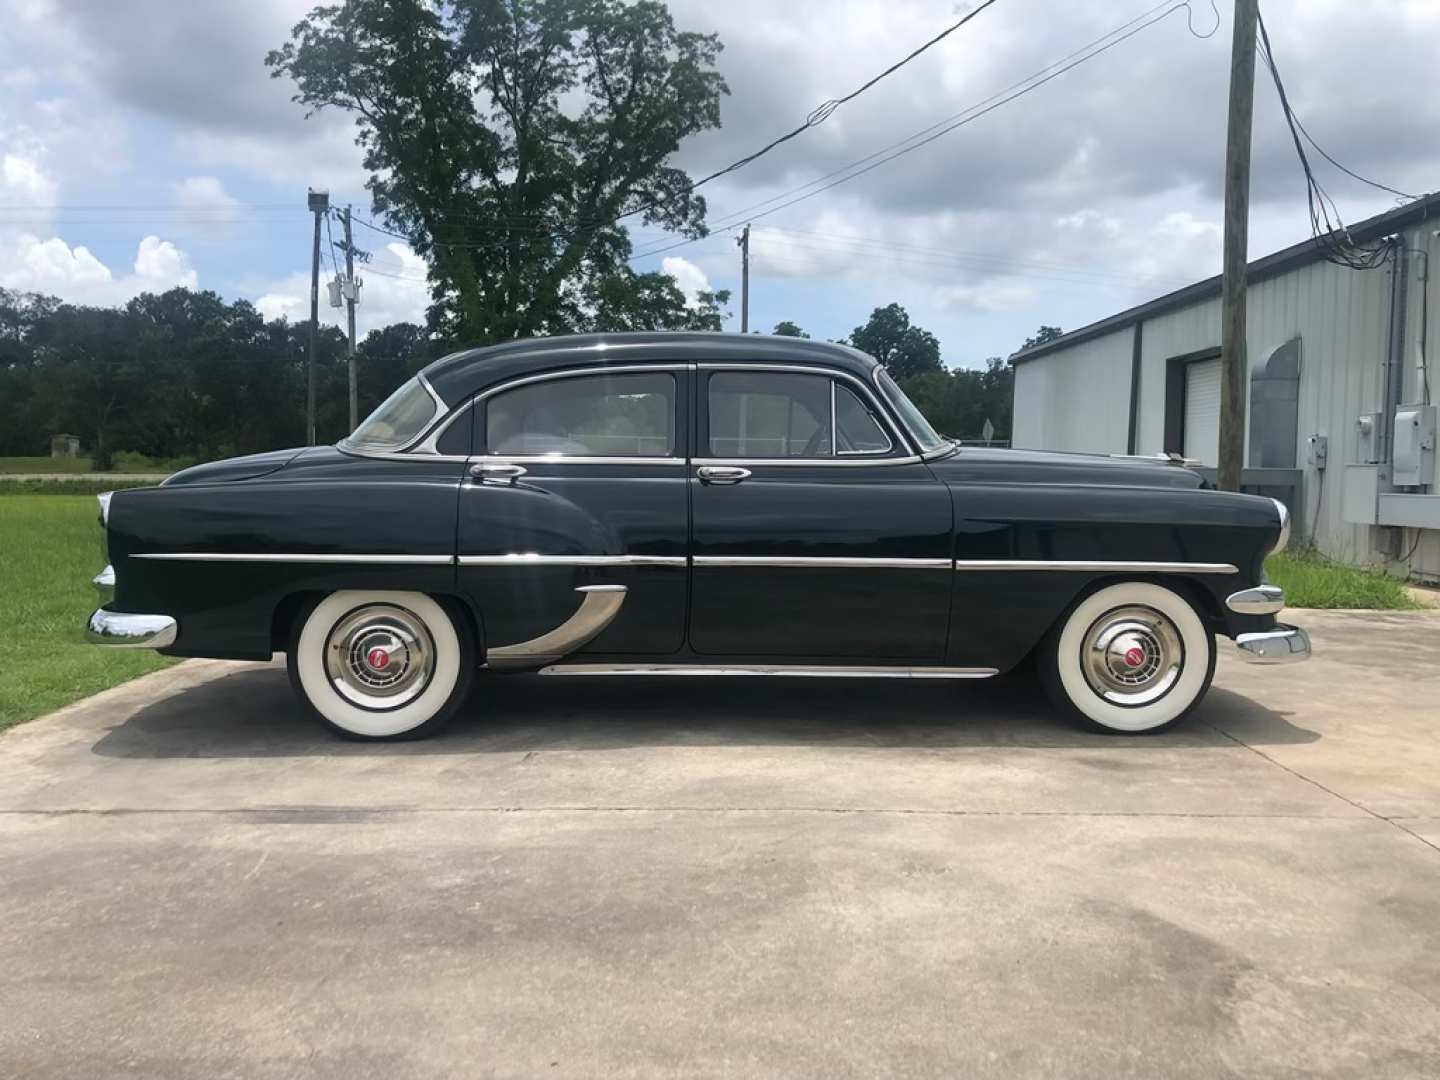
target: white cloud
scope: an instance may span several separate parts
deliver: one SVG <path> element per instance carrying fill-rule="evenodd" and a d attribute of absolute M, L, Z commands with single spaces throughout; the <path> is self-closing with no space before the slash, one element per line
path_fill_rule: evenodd
<path fill-rule="evenodd" d="M 357 264 L 355 275 L 363 281 L 361 301 L 357 307 L 357 335 L 362 337 L 371 329 L 402 321 L 424 324 L 431 293 L 425 279 L 427 264 L 404 243 L 392 242 L 377 252 L 368 272 L 365 265 Z M 286 317 L 292 321 L 309 320 L 310 273 L 297 271 L 260 289 L 254 301 L 257 308 L 267 319 Z M 330 308 L 326 283 L 334 274 L 322 272 L 320 286 L 320 321 L 344 327 L 345 308 Z"/>
<path fill-rule="evenodd" d="M 143 292 L 160 292 L 178 286 L 198 288 L 198 277 L 186 254 L 170 242 L 150 234 L 138 246 L 131 273 L 118 276 L 83 244 L 72 247 L 59 237 L 43 239 L 27 232 L 0 241 L 0 285 L 13 290 L 47 293 L 78 304 L 118 305 Z"/>
<path fill-rule="evenodd" d="M 942 287 L 936 291 L 936 299 L 940 306 L 946 309 L 992 313 L 1021 310 L 1033 304 L 1037 298 L 1037 291 L 1033 286 L 997 281 L 988 281 L 975 286 L 959 285 Z"/>
<path fill-rule="evenodd" d="M 662 271 L 672 277 L 681 291 L 685 294 L 687 303 L 692 307 L 697 304 L 699 292 L 713 292 L 709 279 L 703 270 L 683 257 L 670 256 L 662 259 Z"/>
<path fill-rule="evenodd" d="M 220 180 L 211 176 L 194 176 L 172 184 L 171 188 L 176 204 L 184 213 L 185 218 L 202 233 L 217 240 L 227 232 L 227 226 L 237 217 L 240 205 L 238 201 L 228 194 Z"/>
<path fill-rule="evenodd" d="M 21 206 L 48 210 L 58 198 L 58 184 L 44 172 L 35 158 L 12 152 L 6 152 L 0 159 L 0 199 L 6 207 Z"/>

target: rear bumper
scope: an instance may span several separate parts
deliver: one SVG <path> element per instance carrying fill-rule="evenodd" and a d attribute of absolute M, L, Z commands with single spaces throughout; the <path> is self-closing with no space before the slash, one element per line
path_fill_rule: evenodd
<path fill-rule="evenodd" d="M 1300 662 L 1309 658 L 1311 654 L 1311 645 L 1307 633 L 1299 627 L 1281 625 L 1270 631 L 1239 634 L 1235 640 L 1241 658 L 1247 662 L 1257 664 L 1280 664 Z"/>
<path fill-rule="evenodd" d="M 161 649 L 172 645 L 177 638 L 178 628 L 175 618 L 163 615 L 112 612 L 102 607 L 92 613 L 87 623 L 86 638 L 89 643 L 108 647 Z"/>

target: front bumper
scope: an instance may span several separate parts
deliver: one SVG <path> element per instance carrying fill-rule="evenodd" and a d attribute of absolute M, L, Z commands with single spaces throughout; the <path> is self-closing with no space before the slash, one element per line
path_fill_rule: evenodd
<path fill-rule="evenodd" d="M 1298 627 L 1280 625 L 1271 631 L 1243 633 L 1235 637 L 1236 645 L 1242 659 L 1253 664 L 1280 664 L 1300 662 L 1309 659 L 1311 652 L 1310 640 L 1305 631 Z"/>
<path fill-rule="evenodd" d="M 89 643 L 110 647 L 162 649 L 174 644 L 179 630 L 175 618 L 163 615 L 112 612 L 102 607 L 92 613 L 87 623 L 86 638 Z"/>

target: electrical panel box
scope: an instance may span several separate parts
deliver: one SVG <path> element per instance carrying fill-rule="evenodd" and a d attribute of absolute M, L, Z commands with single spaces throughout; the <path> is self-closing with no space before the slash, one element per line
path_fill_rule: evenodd
<path fill-rule="evenodd" d="M 1321 434 L 1313 434 L 1307 437 L 1308 452 L 1307 457 L 1307 463 L 1319 470 L 1324 470 L 1328 462 L 1328 436 Z"/>
<path fill-rule="evenodd" d="M 1356 419 L 1357 447 L 1356 464 L 1371 464 L 1378 463 L 1380 459 L 1379 444 L 1382 417 L 1382 413 L 1364 413 Z"/>
<path fill-rule="evenodd" d="M 1398 407 L 1395 416 L 1393 440 L 1393 469 L 1392 482 L 1399 487 L 1418 487 L 1435 483 L 1436 406 L 1423 404 L 1406 404 Z"/>

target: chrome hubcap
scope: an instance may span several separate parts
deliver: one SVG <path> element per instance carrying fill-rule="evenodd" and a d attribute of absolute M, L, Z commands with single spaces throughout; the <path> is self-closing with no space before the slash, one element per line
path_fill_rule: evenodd
<path fill-rule="evenodd" d="M 1178 680 L 1184 665 L 1184 650 L 1178 629 L 1166 616 L 1151 608 L 1135 606 L 1116 609 L 1108 612 L 1091 625 L 1082 644 L 1082 667 L 1087 684 L 1100 697 L 1120 706 L 1138 706 L 1152 703 L 1165 695 Z"/>
<path fill-rule="evenodd" d="M 360 707 L 377 711 L 398 708 L 422 693 L 429 682 L 435 667 L 435 645 L 423 621 L 410 610 L 391 605 L 378 604 L 356 609 L 337 622 L 328 635 L 325 647 L 327 670 L 332 685 L 343 698 Z"/>

